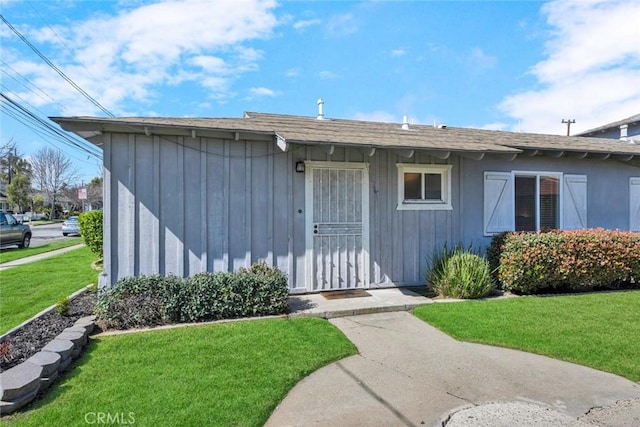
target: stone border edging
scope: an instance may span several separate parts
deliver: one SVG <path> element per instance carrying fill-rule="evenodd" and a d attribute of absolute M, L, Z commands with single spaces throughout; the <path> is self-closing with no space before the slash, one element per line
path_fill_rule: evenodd
<path fill-rule="evenodd" d="M 0 417 L 9 414 L 31 402 L 38 396 L 39 392 L 46 390 L 59 375 L 63 371 L 78 357 L 88 342 L 88 338 L 95 328 L 95 315 L 80 318 L 74 322 L 73 326 L 66 328 L 38 352 L 25 361 L 7 370 L 0 373 Z M 38 318 L 55 310 L 55 304 L 2 335 L 0 341 L 11 338 L 23 327 L 29 324 Z M 68 299 L 72 300 L 88 291 L 89 286 L 72 294 Z"/>
<path fill-rule="evenodd" d="M 0 342 L 4 342 L 6 338 L 10 338 L 13 336 L 21 329 L 31 323 L 38 318 L 52 312 L 56 309 L 57 304 L 54 304 L 36 314 L 32 317 L 6 332 L 0 336 Z M 89 287 L 93 285 L 87 285 L 87 286 L 73 293 L 69 297 L 69 302 L 89 291 Z"/>

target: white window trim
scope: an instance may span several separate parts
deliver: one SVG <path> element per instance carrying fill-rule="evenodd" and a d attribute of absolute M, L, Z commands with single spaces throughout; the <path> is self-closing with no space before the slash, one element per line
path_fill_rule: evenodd
<path fill-rule="evenodd" d="M 564 207 L 563 204 L 563 185 L 564 181 L 562 172 L 525 171 L 511 171 L 514 184 L 514 190 L 513 194 L 514 200 L 514 209 L 515 207 L 515 177 L 519 176 L 526 177 L 536 177 L 536 189 L 535 187 L 536 195 L 535 201 L 536 217 L 536 230 L 540 231 L 540 177 L 550 177 L 557 178 L 559 183 L 558 194 L 559 199 L 558 201 L 559 217 L 558 221 L 559 225 L 558 229 L 560 230 L 564 229 L 563 218 Z"/>
<path fill-rule="evenodd" d="M 397 210 L 453 210 L 451 202 L 452 198 L 451 193 L 451 177 L 452 165 L 419 164 L 409 163 L 397 163 L 398 173 L 398 201 Z M 436 173 L 442 175 L 441 184 L 441 193 L 443 197 L 443 201 L 422 200 L 408 201 L 404 200 L 404 173 L 419 173 L 423 174 L 432 173 Z"/>

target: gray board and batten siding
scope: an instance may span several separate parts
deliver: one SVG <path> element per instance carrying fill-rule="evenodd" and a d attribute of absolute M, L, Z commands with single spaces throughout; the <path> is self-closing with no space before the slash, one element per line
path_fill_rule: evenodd
<path fill-rule="evenodd" d="M 104 139 L 105 186 L 105 221 L 105 252 L 104 271 L 110 284 L 123 277 L 147 274 L 188 276 L 205 271 L 233 271 L 263 260 L 287 273 L 292 292 L 307 291 L 306 270 L 305 173 L 295 173 L 295 162 L 302 161 L 361 162 L 367 166 L 369 179 L 369 214 L 369 282 L 371 286 L 416 283 L 424 280 L 427 257 L 444 244 L 460 241 L 459 211 L 397 211 L 397 162 L 447 163 L 418 152 L 409 160 L 387 150 L 378 150 L 371 158 L 359 149 L 338 146 L 330 156 L 323 147 L 295 146 L 285 153 L 269 141 L 227 140 L 122 134 L 106 134 Z M 453 200 L 458 197 L 457 158 L 453 158 Z"/>
<path fill-rule="evenodd" d="M 585 205 L 582 219 L 586 226 L 628 230 L 634 218 L 629 205 L 640 204 L 640 196 L 630 191 L 630 182 L 640 182 L 640 147 L 596 139 L 412 126 L 411 132 L 399 131 L 398 125 L 341 121 L 319 123 L 313 119 L 290 116 L 256 115 L 256 119 L 146 119 L 54 118 L 58 123 L 104 149 L 104 271 L 99 285 L 109 286 L 124 277 L 146 274 L 187 276 L 206 271 L 233 271 L 263 260 L 287 273 L 291 292 L 304 292 L 346 287 L 381 287 L 424 283 L 429 256 L 443 247 L 458 244 L 486 247 L 491 239 L 484 231 L 486 172 L 508 177 L 516 171 L 551 172 L 563 178 L 577 177 Z M 399 165 L 447 165 L 450 174 L 449 209 L 399 210 Z M 305 162 L 305 172 L 295 172 L 298 162 Z"/>

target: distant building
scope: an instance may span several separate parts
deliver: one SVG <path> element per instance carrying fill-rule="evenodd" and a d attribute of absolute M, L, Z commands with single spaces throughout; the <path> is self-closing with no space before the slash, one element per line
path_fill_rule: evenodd
<path fill-rule="evenodd" d="M 0 191 L 0 210 L 4 210 L 3 211 L 9 210 L 9 208 L 8 199 L 6 194 L 4 191 Z"/>
<path fill-rule="evenodd" d="M 592 137 L 613 139 L 617 139 L 629 142 L 640 143 L 640 114 L 637 114 L 628 118 L 611 123 L 580 133 L 574 136 Z"/>

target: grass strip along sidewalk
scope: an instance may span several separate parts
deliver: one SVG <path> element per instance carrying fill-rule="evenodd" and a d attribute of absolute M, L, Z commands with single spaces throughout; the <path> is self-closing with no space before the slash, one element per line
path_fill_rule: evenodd
<path fill-rule="evenodd" d="M 27 249 L 10 248 L 2 249 L 0 252 L 0 265 L 6 263 L 31 256 L 40 254 L 83 243 L 80 237 L 71 238 L 46 244 L 41 246 L 27 248 Z"/>
<path fill-rule="evenodd" d="M 98 278 L 98 272 L 91 268 L 91 264 L 96 258 L 86 246 L 50 258 L 0 271 L 0 333 L 4 333 L 48 307 L 55 304 L 63 297 L 67 296 L 92 283 L 96 283 Z"/>
<path fill-rule="evenodd" d="M 511 299 L 478 301 L 450 304 L 433 304 L 420 307 L 413 310 L 416 316 L 459 340 L 506 347 L 549 356 L 620 375 L 636 382 L 640 381 L 640 297 L 640 291 L 622 291 L 589 294 L 543 297 L 523 297 Z"/>
<path fill-rule="evenodd" d="M 356 349 L 339 330 L 325 320 L 314 318 L 276 319 L 237 322 L 101 337 L 94 339 L 75 367 L 50 392 L 43 400 L 9 418 L 9 425 L 26 426 L 60 425 L 81 426 L 95 422 L 97 413 L 110 414 L 132 424 L 150 426 L 261 426 L 292 387 L 304 377 L 324 365 L 356 353 Z"/>

